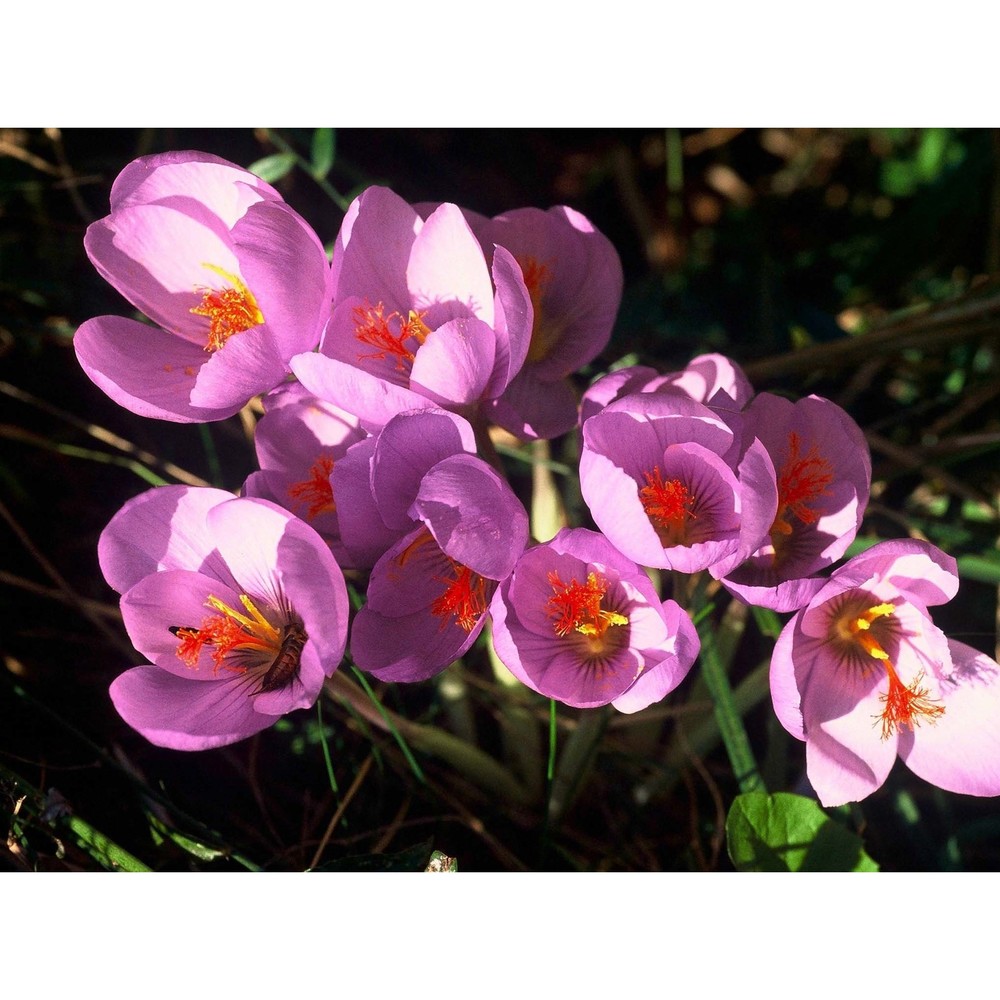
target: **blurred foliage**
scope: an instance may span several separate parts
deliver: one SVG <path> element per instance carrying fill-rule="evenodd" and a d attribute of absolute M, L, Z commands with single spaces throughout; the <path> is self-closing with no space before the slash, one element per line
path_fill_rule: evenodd
<path fill-rule="evenodd" d="M 238 418 L 200 428 L 143 420 L 116 407 L 80 372 L 70 344 L 76 326 L 93 315 L 132 311 L 92 268 L 81 247 L 86 225 L 107 212 L 110 183 L 134 156 L 171 149 L 198 148 L 261 170 L 331 246 L 349 200 L 369 183 L 386 183 L 409 201 L 453 201 L 489 215 L 525 205 L 571 204 L 609 236 L 622 256 L 627 284 L 615 336 L 579 384 L 626 359 L 672 371 L 701 351 L 724 351 L 744 366 L 757 389 L 828 396 L 846 408 L 869 434 L 875 485 L 859 546 L 887 537 L 926 537 L 957 556 L 964 577 L 960 597 L 934 616 L 949 634 L 996 656 L 1000 415 L 1000 141 L 996 132 L 958 129 L 374 130 L 0 130 L 0 657 L 0 820 L 7 838 L 2 864 L 14 869 L 426 869 L 435 847 L 458 869 L 670 870 L 745 867 L 745 838 L 725 849 L 727 803 L 760 835 L 739 793 L 698 670 L 665 701 L 634 717 L 559 709 L 554 723 L 554 775 L 548 780 L 550 706 L 513 683 L 476 650 L 434 683 L 362 689 L 345 669 L 318 712 L 300 712 L 244 744 L 189 756 L 152 747 L 119 720 L 107 699 L 107 685 L 135 660 L 95 560 L 98 534 L 120 505 L 155 481 L 217 482 L 235 490 L 254 466 L 247 426 Z M 882 790 L 835 820 L 808 803 L 810 836 L 831 824 L 884 870 L 998 868 L 1000 811 L 996 802 L 946 794 L 914 778 L 899 762 Z M 721 623 L 716 642 L 773 801 L 804 790 L 804 748 L 778 726 L 769 704 L 765 673 L 776 617 L 748 613 L 719 593 L 707 595 Z M 584 514 L 573 474 L 577 445 L 572 437 L 552 443 L 547 460 L 571 517 Z M 528 488 L 532 454 L 509 459 L 513 483 Z"/>

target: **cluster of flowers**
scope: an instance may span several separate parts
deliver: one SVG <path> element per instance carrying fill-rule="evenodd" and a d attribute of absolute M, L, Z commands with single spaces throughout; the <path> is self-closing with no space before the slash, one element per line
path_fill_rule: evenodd
<path fill-rule="evenodd" d="M 793 614 L 775 647 L 771 678 L 775 711 L 787 730 L 807 744 L 808 775 L 825 805 L 859 799 L 882 785 L 898 752 L 913 771 L 944 788 L 984 795 L 1000 794 L 1000 667 L 984 655 L 942 636 L 926 612 L 958 589 L 954 561 L 931 545 L 909 541 L 881 543 L 827 575 L 857 534 L 870 490 L 870 460 L 862 432 L 840 407 L 815 395 L 796 402 L 753 390 L 738 366 L 718 355 L 703 355 L 672 375 L 634 366 L 606 375 L 577 399 L 569 377 L 606 347 L 622 292 L 622 268 L 610 242 L 571 208 L 519 209 L 489 220 L 451 204 L 411 206 L 386 188 L 370 187 L 351 204 L 329 259 L 315 233 L 268 184 L 222 159 L 191 152 L 142 158 L 125 168 L 112 189 L 111 213 L 88 229 L 86 250 L 102 275 L 154 324 L 105 315 L 81 325 L 74 344 L 83 369 L 111 398 L 140 415 L 187 422 L 223 419 L 265 393 L 255 440 L 259 467 L 237 496 L 213 488 L 161 487 L 134 498 L 113 518 L 100 539 L 99 558 L 136 649 L 151 662 L 124 672 L 110 687 L 115 706 L 128 723 L 160 746 L 199 750 L 245 738 L 291 710 L 312 704 L 348 648 L 357 666 L 386 681 L 430 678 L 468 650 L 489 620 L 496 655 L 524 685 L 569 705 L 635 712 L 661 699 L 681 682 L 699 654 L 699 638 L 684 608 L 656 592 L 646 568 L 709 574 L 739 600 Z M 580 488 L 597 528 L 565 528 L 549 542 L 530 542 L 527 512 L 502 473 L 488 432 L 491 424 L 524 439 L 551 438 L 581 426 Z M 365 604 L 351 617 L 343 570 L 368 583 Z"/>

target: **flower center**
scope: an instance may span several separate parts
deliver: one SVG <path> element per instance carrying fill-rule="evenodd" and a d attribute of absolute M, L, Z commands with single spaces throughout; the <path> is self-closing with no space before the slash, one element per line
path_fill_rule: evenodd
<path fill-rule="evenodd" d="M 275 690 L 288 684 L 298 673 L 301 653 L 307 638 L 305 631 L 298 623 L 291 622 L 281 627 L 274 626 L 255 605 L 248 595 L 240 594 L 240 601 L 247 613 L 238 612 L 211 594 L 205 604 L 220 613 L 206 617 L 198 628 L 174 626 L 170 630 L 179 641 L 175 655 L 188 667 L 196 669 L 204 646 L 211 647 L 215 673 L 222 669 L 239 674 L 251 673 L 260 680 L 253 694 Z"/>
<path fill-rule="evenodd" d="M 546 607 L 554 621 L 553 626 L 557 636 L 564 637 L 574 631 L 588 637 L 593 645 L 603 647 L 605 634 L 609 628 L 628 624 L 629 620 L 625 615 L 601 607 L 607 592 L 607 581 L 596 572 L 588 572 L 586 583 L 581 584 L 574 578 L 567 584 L 562 582 L 556 570 L 546 574 L 554 595 L 548 599 Z"/>
<path fill-rule="evenodd" d="M 559 338 L 561 327 L 548 321 L 542 306 L 542 301 L 552 276 L 549 266 L 530 255 L 523 255 L 515 258 L 520 267 L 533 309 L 533 323 L 530 344 L 526 359 L 529 362 L 538 362 L 547 356 Z"/>
<path fill-rule="evenodd" d="M 334 512 L 336 509 L 330 477 L 334 466 L 334 459 L 326 455 L 320 455 L 309 469 L 309 475 L 305 480 L 292 484 L 287 491 L 290 498 L 302 505 L 307 505 L 305 520 L 312 520 L 321 513 Z"/>
<path fill-rule="evenodd" d="M 468 633 L 473 630 L 486 609 L 485 584 L 484 578 L 467 567 L 450 559 L 452 570 L 451 577 L 435 577 L 436 582 L 445 584 L 444 592 L 431 604 L 431 612 L 442 620 L 442 628 L 451 617 L 457 625 Z"/>
<path fill-rule="evenodd" d="M 819 453 L 818 448 L 814 443 L 806 455 L 802 457 L 800 436 L 794 431 L 788 435 L 788 453 L 778 478 L 778 508 L 770 533 L 776 552 L 779 548 L 779 542 L 794 532 L 793 517 L 803 524 L 814 524 L 820 515 L 810 506 L 817 498 L 826 494 L 826 489 L 833 480 L 832 464 Z"/>
<path fill-rule="evenodd" d="M 663 480 L 659 469 L 656 465 L 652 471 L 643 471 L 646 485 L 640 488 L 638 495 L 644 509 L 665 548 L 686 541 L 688 521 L 697 518 L 692 509 L 695 500 L 688 488 L 678 479 Z"/>
<path fill-rule="evenodd" d="M 396 310 L 386 315 L 381 301 L 374 308 L 366 301 L 365 305 L 354 307 L 352 313 L 355 324 L 355 335 L 358 340 L 377 349 L 371 353 L 358 355 L 359 361 L 370 357 L 381 361 L 393 356 L 398 371 L 405 371 L 412 365 L 416 350 L 431 332 L 422 319 L 423 314 L 410 309 L 405 321 Z"/>
<path fill-rule="evenodd" d="M 921 684 L 925 674 L 921 671 L 909 685 L 904 684 L 883 645 L 884 638 L 894 620 L 895 604 L 881 603 L 865 609 L 859 613 L 856 606 L 838 617 L 834 622 L 833 633 L 838 640 L 860 650 L 863 656 L 880 664 L 886 671 L 888 679 L 888 691 L 879 697 L 884 706 L 883 710 L 875 719 L 880 722 L 882 739 L 888 739 L 901 724 L 913 729 L 925 718 L 933 722 L 945 712 L 944 706 L 931 701 L 928 689 Z"/>
<path fill-rule="evenodd" d="M 241 278 L 213 264 L 204 263 L 203 266 L 231 283 L 230 287 L 219 289 L 204 287 L 195 290 L 203 292 L 201 304 L 189 310 L 193 314 L 209 318 L 209 332 L 205 350 L 212 353 L 222 348 L 229 337 L 264 323 L 264 318 L 253 295 Z"/>

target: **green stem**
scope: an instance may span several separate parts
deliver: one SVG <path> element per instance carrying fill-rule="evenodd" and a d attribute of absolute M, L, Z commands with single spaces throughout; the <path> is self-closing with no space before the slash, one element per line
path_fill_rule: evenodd
<path fill-rule="evenodd" d="M 68 828 L 72 831 L 81 847 L 97 861 L 109 869 L 136 872 L 146 872 L 151 871 L 145 864 L 77 816 L 71 816 L 67 821 Z"/>
<path fill-rule="evenodd" d="M 700 661 L 702 674 L 713 700 L 715 714 L 723 741 L 741 792 L 766 791 L 742 718 L 735 701 L 727 672 L 720 657 L 715 638 L 713 621 L 705 618 L 698 629 L 701 642 Z"/>

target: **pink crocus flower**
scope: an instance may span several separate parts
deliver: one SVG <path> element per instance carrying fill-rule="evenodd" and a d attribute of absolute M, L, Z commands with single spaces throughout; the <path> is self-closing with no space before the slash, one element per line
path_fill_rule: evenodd
<path fill-rule="evenodd" d="M 289 358 L 316 346 L 329 316 L 333 280 L 325 251 L 312 229 L 263 181 L 235 165 L 205 153 L 177 152 L 139 158 L 124 169 L 111 188 L 111 214 L 89 226 L 85 239 L 86 251 L 100 274 L 155 325 L 120 316 L 101 316 L 83 323 L 73 339 L 77 357 L 88 376 L 117 403 L 141 415 L 179 422 L 218 420 L 234 414 L 254 396 L 281 383 L 289 373 Z"/>
<path fill-rule="evenodd" d="M 761 545 L 774 519 L 778 502 L 774 468 L 761 442 L 754 440 L 743 450 L 729 425 L 714 410 L 678 391 L 639 392 L 614 401 L 584 423 L 580 470 L 581 491 L 597 526 L 620 551 L 639 564 L 693 573 L 707 568 L 716 578 L 725 575 Z"/>
<path fill-rule="evenodd" d="M 185 750 L 198 750 L 234 743 L 267 727 L 292 710 L 311 706 L 343 657 L 347 632 L 348 604 L 344 578 L 327 546 L 312 528 L 283 509 L 261 499 L 237 498 L 220 490 L 162 486 L 132 499 L 110 522 L 99 541 L 99 560 L 108 583 L 122 593 L 121 610 L 133 646 L 151 662 L 125 671 L 110 685 L 111 700 L 125 721 L 156 745 Z"/>
<path fill-rule="evenodd" d="M 662 374 L 647 366 L 628 366 L 607 374 L 593 383 L 585 392 L 581 403 L 580 422 L 585 422 L 588 418 L 619 398 L 637 392 L 679 391 L 697 401 L 709 405 L 722 414 L 741 411 L 753 397 L 753 389 L 743 370 L 732 360 L 720 354 L 712 353 L 695 356 L 683 370 Z"/>
<path fill-rule="evenodd" d="M 515 260 L 506 250 L 495 253 L 491 270 L 459 207 L 441 204 L 427 219 L 387 188 L 371 187 L 350 205 L 335 247 L 333 264 L 336 286 L 333 314 L 318 353 L 303 354 L 292 360 L 292 371 L 312 393 L 358 415 L 367 430 L 375 431 L 397 413 L 435 405 L 473 416 L 483 403 L 502 394 L 521 367 L 531 339 L 531 299 Z"/>
<path fill-rule="evenodd" d="M 351 653 L 359 667 L 385 681 L 418 681 L 437 674 L 471 647 L 483 628 L 490 600 L 498 583 L 509 574 L 528 541 L 528 517 L 507 483 L 490 466 L 472 454 L 458 453 L 440 460 L 422 477 L 408 514 L 414 527 L 382 556 L 372 571 L 365 605 L 357 614 L 351 632 Z"/>
<path fill-rule="evenodd" d="M 822 589 L 787 623 L 776 644 L 771 662 L 771 696 L 779 720 L 792 735 L 806 742 L 807 775 L 823 806 L 833 806 L 865 798 L 884 783 L 898 755 L 915 774 L 946 790 L 981 796 L 1000 795 L 1000 665 L 966 645 L 948 639 L 932 622 L 926 607 L 951 600 L 958 588 L 955 560 L 928 543 L 905 540 L 879 543 L 835 571 Z"/>
<path fill-rule="evenodd" d="M 769 393 L 760 393 L 741 414 L 743 435 L 761 440 L 775 466 L 778 490 L 778 509 L 764 544 L 722 580 L 729 590 L 748 603 L 787 612 L 802 607 L 825 583 L 817 574 L 840 558 L 857 535 L 870 493 L 871 467 L 869 450 L 863 432 L 843 409 L 823 397 L 811 396 L 793 402 Z"/>
<path fill-rule="evenodd" d="M 499 245 L 510 252 L 519 265 L 531 298 L 533 319 L 530 344 L 523 367 L 501 397 L 490 405 L 491 419 L 520 437 L 551 438 L 568 431 L 577 423 L 578 401 L 569 377 L 597 357 L 609 341 L 622 295 L 623 275 L 620 260 L 612 243 L 582 214 L 564 205 L 544 211 L 533 207 L 511 210 L 489 220 L 467 213 L 488 258 Z"/>
<path fill-rule="evenodd" d="M 432 407 L 396 414 L 378 433 L 352 445 L 335 466 L 331 478 L 332 489 L 338 501 L 338 518 L 342 543 L 346 553 L 341 564 L 354 568 L 371 568 L 388 549 L 415 528 L 418 518 L 412 509 L 424 477 L 440 460 L 458 454 L 476 454 L 475 432 L 465 419 L 452 412 Z"/>
<path fill-rule="evenodd" d="M 519 680 L 542 695 L 581 709 L 611 704 L 620 711 L 632 714 L 663 698 L 683 680 L 699 652 L 700 644 L 691 620 L 673 600 L 660 601 L 645 572 L 615 549 L 601 534 L 584 529 L 563 529 L 552 541 L 529 548 L 495 594 L 491 606 L 494 647 L 499 658 Z"/>
<path fill-rule="evenodd" d="M 328 543 L 340 566 L 352 566 L 351 557 L 342 543 L 333 479 L 334 468 L 346 455 L 351 446 L 367 438 L 354 416 L 310 395 L 300 385 L 291 384 L 265 398 L 266 413 L 256 424 L 254 441 L 260 470 L 249 477 L 244 485 L 243 494 L 270 500 L 287 509 L 309 523 Z"/>

